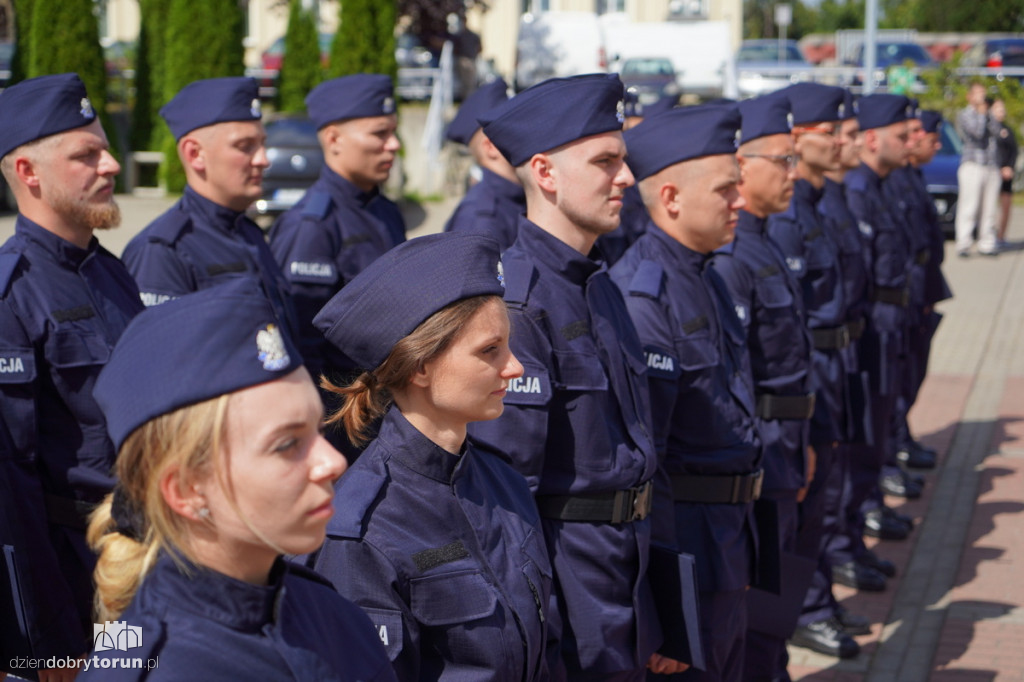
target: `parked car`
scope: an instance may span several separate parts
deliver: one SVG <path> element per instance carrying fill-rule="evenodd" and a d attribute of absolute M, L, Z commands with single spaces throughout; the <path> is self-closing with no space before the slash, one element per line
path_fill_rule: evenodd
<path fill-rule="evenodd" d="M 977 43 L 967 50 L 962 57 L 961 66 L 967 67 L 1000 69 L 1004 67 L 1015 68 L 1024 67 L 1024 38 L 990 38 Z M 1013 77 L 1024 83 L 1024 75 L 1014 75 Z"/>
<path fill-rule="evenodd" d="M 13 60 L 16 47 L 16 44 L 12 42 L 0 42 L 0 87 L 5 87 L 10 79 Z"/>
<path fill-rule="evenodd" d="M 766 39 L 744 40 L 735 58 L 737 77 L 737 87 L 740 97 L 753 97 L 780 89 L 796 82 L 810 80 L 813 67 L 804 57 L 796 41 L 785 41 L 780 44 L 778 40 Z"/>
<path fill-rule="evenodd" d="M 957 172 L 960 162 L 962 144 L 952 123 L 944 121 L 941 128 L 941 138 L 942 146 L 932 161 L 921 169 L 929 192 L 935 204 L 943 230 L 949 239 L 956 233 L 954 227 L 958 197 L 958 185 Z"/>
<path fill-rule="evenodd" d="M 324 160 L 314 124 L 305 116 L 279 115 L 268 120 L 265 125 L 267 137 L 266 143 L 267 155 L 270 164 L 263 174 L 263 196 L 253 204 L 252 211 L 261 215 L 276 215 L 294 206 L 317 179 L 324 164 Z"/>
<path fill-rule="evenodd" d="M 660 57 L 648 58 L 627 58 L 616 64 L 617 69 L 626 89 L 633 89 L 637 94 L 639 103 L 643 105 L 649 105 L 663 98 L 678 98 L 681 93 L 674 67 L 669 59 Z"/>
<path fill-rule="evenodd" d="M 912 42 L 877 42 L 876 47 L 876 70 L 874 76 L 875 86 L 885 86 L 887 82 L 886 71 L 891 67 L 909 65 L 918 69 L 924 69 L 936 67 L 936 63 L 929 53 L 919 44 Z M 864 44 L 857 45 L 852 64 L 859 67 L 864 67 Z M 853 79 L 853 85 L 863 85 L 864 81 L 863 71 L 856 73 Z M 918 78 L 912 88 L 912 92 L 923 91 L 925 85 Z"/>
<path fill-rule="evenodd" d="M 272 87 L 276 86 L 277 75 L 282 65 L 285 52 L 285 37 L 280 35 L 261 55 L 261 69 L 269 74 L 261 80 L 260 85 L 264 87 Z M 334 35 L 327 33 L 318 33 L 318 39 L 322 66 L 326 67 L 329 61 L 331 46 Z"/>

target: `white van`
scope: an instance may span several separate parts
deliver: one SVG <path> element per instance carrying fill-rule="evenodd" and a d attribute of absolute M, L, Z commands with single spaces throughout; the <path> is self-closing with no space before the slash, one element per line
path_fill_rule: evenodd
<path fill-rule="evenodd" d="M 520 21 L 516 55 L 515 90 L 519 91 L 552 77 L 564 77 L 607 70 L 607 61 L 602 23 L 596 13 L 579 11 L 548 11 L 535 14 L 529 13 L 523 14 Z"/>

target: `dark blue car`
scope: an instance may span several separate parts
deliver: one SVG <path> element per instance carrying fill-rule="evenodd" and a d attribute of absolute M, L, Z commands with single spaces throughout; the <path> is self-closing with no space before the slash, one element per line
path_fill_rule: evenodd
<path fill-rule="evenodd" d="M 960 163 L 961 143 L 952 123 L 947 121 L 942 123 L 941 134 L 942 146 L 931 162 L 921 168 L 928 190 L 934 201 L 944 232 L 951 238 L 954 234 L 954 226 L 958 195 L 958 186 L 957 171 Z"/>

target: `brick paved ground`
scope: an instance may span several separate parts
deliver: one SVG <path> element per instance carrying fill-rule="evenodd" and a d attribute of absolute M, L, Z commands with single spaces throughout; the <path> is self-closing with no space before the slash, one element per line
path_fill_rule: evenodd
<path fill-rule="evenodd" d="M 901 571 L 885 593 L 870 594 L 837 587 L 837 596 L 849 609 L 872 618 L 872 634 L 857 639 L 864 649 L 858 658 L 842 662 L 791 646 L 791 678 L 811 682 L 881 682 L 898 681 L 983 682 L 1024 679 L 1024 449 L 1024 347 L 1021 343 L 1024 305 L 1024 242 L 1018 241 L 1015 249 L 994 258 L 957 259 L 948 243 L 945 271 L 957 298 L 940 306 L 945 317 L 935 339 L 929 376 L 911 416 L 911 427 L 922 441 L 940 451 L 940 467 L 928 473 L 924 497 L 911 503 L 890 497 L 889 503 L 917 519 L 917 526 L 909 541 L 876 543 L 878 554 L 895 562 Z M 1024 239 L 1024 215 L 1019 207 L 1009 235 L 1013 241 Z"/>

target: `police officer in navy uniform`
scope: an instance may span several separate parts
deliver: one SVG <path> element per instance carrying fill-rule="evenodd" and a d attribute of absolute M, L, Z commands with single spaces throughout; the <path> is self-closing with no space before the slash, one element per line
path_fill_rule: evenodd
<path fill-rule="evenodd" d="M 907 120 L 910 143 L 908 164 L 893 171 L 887 184 L 893 198 L 899 196 L 904 205 L 903 216 L 913 252 L 912 287 L 912 317 L 909 327 L 908 357 L 905 364 L 902 390 L 897 399 L 892 433 L 897 458 L 911 468 L 930 469 L 936 465 L 936 451 L 920 445 L 910 432 L 906 417 L 915 400 L 926 373 L 931 341 L 941 316 L 934 309 L 934 304 L 953 296 L 941 271 L 944 236 L 934 204 L 920 170 L 920 166 L 930 161 L 935 153 L 942 116 L 937 112 L 928 112 L 915 108 L 915 116 Z"/>
<path fill-rule="evenodd" d="M 652 592 L 645 576 L 651 539 L 651 481 L 657 469 L 642 349 L 621 296 L 600 261 L 590 257 L 596 238 L 618 227 L 623 190 L 634 182 L 624 160 L 626 151 L 621 134 L 623 85 L 615 75 L 590 74 L 564 79 L 552 79 L 525 90 L 494 112 L 483 130 L 515 168 L 527 192 L 527 215 L 520 220 L 517 241 L 502 255 L 506 297 L 512 320 L 512 348 L 524 367 L 524 377 L 510 383 L 502 417 L 472 425 L 471 434 L 488 447 L 504 453 L 534 489 L 554 570 L 555 601 L 562 624 L 562 653 L 570 680 L 640 680 L 649 662 L 656 671 L 676 671 L 683 665 L 654 654 L 662 639 Z"/>
<path fill-rule="evenodd" d="M 144 304 L 150 306 L 239 277 L 249 277 L 258 282 L 276 310 L 281 321 L 292 333 L 297 332 L 297 321 L 288 286 L 264 239 L 263 231 L 243 213 L 262 193 L 262 173 L 268 165 L 257 82 L 252 78 L 230 77 L 196 81 L 186 86 L 159 111 L 174 135 L 187 182 L 183 198 L 134 237 L 124 249 L 123 260 L 138 284 Z"/>
<path fill-rule="evenodd" d="M 329 302 L 314 321 L 328 339 L 366 370 L 349 385 L 332 387 L 345 398 L 342 409 L 329 419 L 343 423 L 354 443 L 366 438 L 366 428 L 383 412 L 379 433 L 336 489 L 336 513 L 314 567 L 367 612 L 379 632 L 400 681 L 480 679 L 518 681 L 558 679 L 560 669 L 556 622 L 548 612 L 552 578 L 539 517 L 525 479 L 497 454 L 480 449 L 466 435 L 466 424 L 500 416 L 507 386 L 522 376 L 523 368 L 509 350 L 509 321 L 504 303 L 498 243 L 478 234 L 439 234 L 419 238 L 400 245 L 368 267 Z M 389 308 L 386 316 L 374 315 L 384 304 Z"/>
<path fill-rule="evenodd" d="M 858 100 L 858 120 L 864 137 L 860 165 L 847 173 L 845 180 L 848 205 L 867 241 L 871 280 L 871 302 L 861 348 L 862 367 L 870 374 L 871 447 L 850 462 L 850 484 L 845 505 L 850 533 L 861 533 L 869 521 L 872 525 L 870 532 L 886 539 L 906 538 L 911 527 L 902 520 L 886 516 L 879 489 L 879 477 L 886 459 L 892 416 L 902 377 L 901 357 L 905 354 L 907 309 L 910 302 L 907 273 L 911 257 L 906 233 L 894 216 L 883 191 L 883 182 L 892 171 L 903 166 L 907 158 L 909 100 L 902 95 L 874 94 Z"/>
<path fill-rule="evenodd" d="M 774 93 L 739 103 L 743 127 L 737 153 L 744 180 L 739 189 L 747 204 L 740 213 L 734 242 L 719 251 L 713 262 L 727 285 L 747 334 L 757 403 L 756 414 L 764 448 L 765 481 L 758 510 L 763 528 L 771 528 L 770 514 L 774 511 L 778 518 L 775 538 L 763 538 L 763 551 L 768 552 L 768 542 L 777 542 L 778 552 L 796 553 L 797 505 L 816 475 L 817 458 L 809 440 L 809 422 L 816 405 L 811 361 L 812 341 L 808 332 L 803 291 L 783 250 L 768 234 L 769 218 L 788 209 L 793 197 L 797 156 L 794 152 L 791 105 L 786 93 Z M 785 674 L 787 662 L 785 640 L 796 623 L 779 621 L 747 630 L 745 679 L 771 679 Z M 784 575 L 782 580 L 795 580 L 797 575 Z M 785 591 L 800 592 L 804 584 Z"/>
<path fill-rule="evenodd" d="M 126 324 L 143 308 L 136 285 L 122 263 L 99 244 L 93 232 L 117 226 L 121 216 L 113 197 L 114 177 L 121 169 L 108 150 L 107 138 L 78 75 L 71 73 L 30 79 L 5 89 L 0 96 L 0 167 L 20 207 L 14 234 L 0 249 L 0 431 L 7 433 L 0 466 L 5 494 L 0 495 L 0 531 L 6 559 L 0 571 L 0 602 L 12 605 L 0 613 L 0 666 L 6 669 L 16 656 L 40 660 L 78 656 L 88 651 L 91 632 L 93 587 L 90 579 L 95 558 L 85 542 L 85 518 L 113 485 L 111 470 L 115 454 L 100 410 L 92 396 L 94 382 Z M 74 676 L 66 670 L 18 670 L 9 671 L 33 679 L 58 680 Z"/>
<path fill-rule="evenodd" d="M 298 352 L 263 293 L 249 281 L 240 279 L 143 311 L 126 330 L 96 383 L 95 395 L 117 449 L 118 484 L 90 520 L 89 539 L 98 552 L 96 648 L 81 680 L 275 680 L 394 681 L 394 675 L 372 625 L 358 607 L 338 595 L 324 578 L 280 556 L 309 553 L 321 545 L 332 511 L 333 483 L 345 470 L 345 460 L 322 436 L 323 405 Z M 182 366 L 190 368 L 190 381 L 180 381 Z"/>
<path fill-rule="evenodd" d="M 469 189 L 446 224 L 445 231 L 469 231 L 488 235 L 497 240 L 503 251 L 514 243 L 519 217 L 526 212 L 525 194 L 513 168 L 482 130 L 480 119 L 486 120 L 487 113 L 508 99 L 508 85 L 500 78 L 473 92 L 462 104 L 447 130 L 446 135 L 448 139 L 466 146 L 482 173 L 481 179 Z"/>
<path fill-rule="evenodd" d="M 847 611 L 833 596 L 833 578 L 842 584 L 862 589 L 866 586 L 885 587 L 884 576 L 895 575 L 895 566 L 866 549 L 861 535 L 847 533 L 843 496 L 851 459 L 862 456 L 870 421 L 866 417 L 870 398 L 866 374 L 860 367 L 860 338 L 863 334 L 870 289 L 866 246 L 856 220 L 847 206 L 844 179 L 846 172 L 860 165 L 860 131 L 852 94 L 844 90 L 838 113 L 839 158 L 836 167 L 826 171 L 822 196 L 816 207 L 824 227 L 838 247 L 839 262 L 846 302 L 846 324 L 851 342 L 841 353 L 846 376 L 846 412 L 841 424 L 838 448 L 827 476 L 817 478 L 801 506 L 801 522 L 798 544 L 806 556 L 819 556 L 819 562 L 804 600 L 798 623 L 799 643 L 831 656 L 843 653 L 835 648 L 836 642 L 819 636 L 828 631 L 817 624 L 836 618 L 847 635 L 861 635 L 870 633 L 870 623 L 865 617 Z M 840 539 L 847 543 L 845 551 L 833 565 L 830 550 Z"/>
<path fill-rule="evenodd" d="M 761 442 L 756 427 L 754 393 L 745 333 L 724 282 L 711 264 L 712 252 L 732 240 L 739 209 L 746 205 L 739 192 L 740 172 L 735 155 L 740 116 L 736 105 L 681 108 L 650 118 L 624 134 L 629 154 L 628 161 L 652 219 L 644 232 L 611 270 L 611 276 L 622 291 L 646 354 L 656 445 L 670 479 L 673 496 L 675 537 L 679 549 L 696 557 L 701 629 L 706 649 L 705 670 L 690 669 L 677 677 L 687 680 L 743 680 L 747 590 L 752 581 L 756 542 L 752 511 L 761 483 Z"/>
<path fill-rule="evenodd" d="M 360 74 L 325 81 L 312 90 L 306 98 L 307 110 L 317 130 L 325 161 L 320 177 L 297 204 L 279 217 L 270 233 L 270 247 L 291 286 L 299 319 L 301 348 L 313 376 L 352 371 L 349 363 L 331 348 L 312 324 L 313 317 L 338 290 L 386 251 L 405 240 L 405 225 L 397 206 L 380 192 L 379 186 L 387 180 L 401 144 L 397 137 L 397 118 L 392 82 L 388 75 Z"/>

